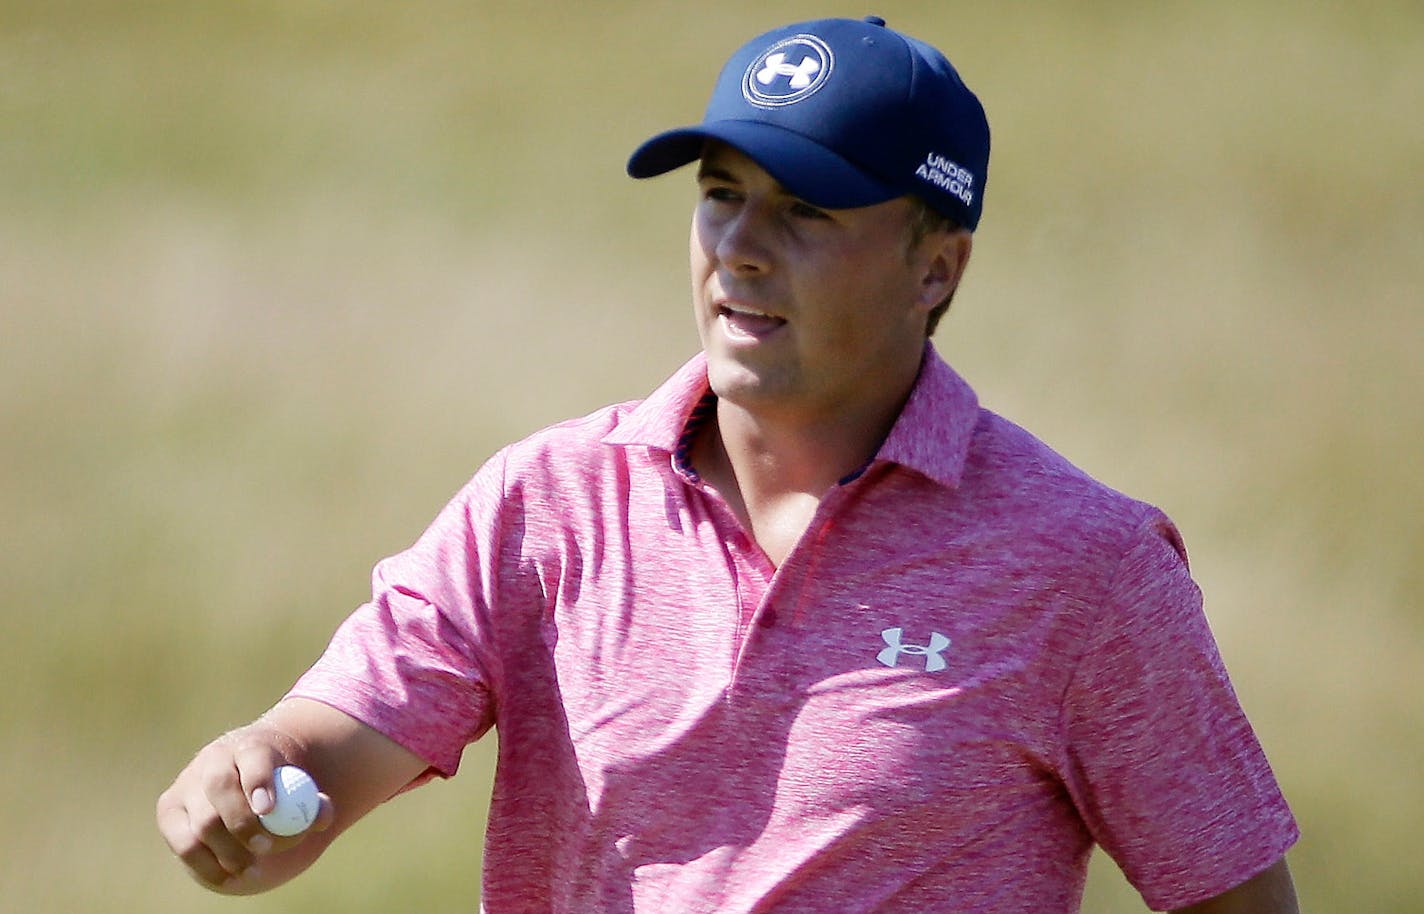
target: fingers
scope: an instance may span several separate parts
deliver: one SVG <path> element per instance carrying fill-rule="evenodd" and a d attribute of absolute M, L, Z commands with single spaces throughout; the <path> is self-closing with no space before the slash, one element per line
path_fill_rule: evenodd
<path fill-rule="evenodd" d="M 304 837 L 277 838 L 263 829 L 257 816 L 273 808 L 273 770 L 285 761 L 281 737 L 254 726 L 222 737 L 205 747 L 160 796 L 156 808 L 157 826 L 170 848 L 199 883 L 216 891 L 241 893 L 244 886 L 259 882 L 260 858 L 294 846 Z M 335 817 L 330 798 L 323 796 L 315 830 L 329 829 Z"/>
<path fill-rule="evenodd" d="M 314 832 L 323 832 L 335 825 L 336 814 L 334 805 L 330 797 L 325 793 L 319 793 L 320 805 L 318 815 L 310 830 Z"/>
<path fill-rule="evenodd" d="M 200 826 L 195 826 L 195 817 L 191 817 L 187 806 L 179 794 L 177 782 L 174 786 L 160 795 L 155 813 L 159 830 L 172 851 L 184 865 L 192 877 L 206 887 L 217 891 L 232 875 L 199 836 Z"/>

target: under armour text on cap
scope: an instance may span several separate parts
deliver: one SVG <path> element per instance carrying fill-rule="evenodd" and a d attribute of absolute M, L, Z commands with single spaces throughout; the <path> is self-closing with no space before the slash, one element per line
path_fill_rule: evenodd
<path fill-rule="evenodd" d="M 990 145 L 989 128 L 982 105 L 943 54 L 927 44 L 889 28 L 875 16 L 865 20 L 827 19 L 793 24 L 752 39 L 730 58 L 717 80 L 702 123 L 661 133 L 642 144 L 630 158 L 626 169 L 633 178 L 654 177 L 699 159 L 706 139 L 723 141 L 749 156 L 792 193 L 813 205 L 828 208 L 863 207 L 912 193 L 965 229 L 976 229 L 982 210 Z"/>

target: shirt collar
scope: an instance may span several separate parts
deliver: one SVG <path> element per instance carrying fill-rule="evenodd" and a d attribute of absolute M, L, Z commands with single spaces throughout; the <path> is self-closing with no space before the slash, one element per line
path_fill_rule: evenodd
<path fill-rule="evenodd" d="M 973 389 L 939 355 L 927 341 L 918 378 L 903 409 L 871 463 L 889 462 L 899 464 L 951 488 L 958 486 L 978 419 L 979 405 Z M 709 389 L 705 354 L 698 353 L 644 400 L 627 412 L 603 439 L 604 444 L 619 446 L 647 446 L 675 455 L 700 405 L 705 409 Z"/>
<path fill-rule="evenodd" d="M 671 454 L 676 452 L 694 411 L 710 391 L 705 354 L 699 352 L 645 399 L 625 414 L 602 440 L 606 444 L 618 446 L 645 446 L 665 451 Z"/>
<path fill-rule="evenodd" d="M 927 341 L 918 378 L 904 407 L 875 458 L 875 462 L 894 462 L 916 471 L 948 487 L 956 487 L 961 479 L 972 439 L 979 420 L 979 402 L 973 388 L 941 358 L 931 343 Z"/>

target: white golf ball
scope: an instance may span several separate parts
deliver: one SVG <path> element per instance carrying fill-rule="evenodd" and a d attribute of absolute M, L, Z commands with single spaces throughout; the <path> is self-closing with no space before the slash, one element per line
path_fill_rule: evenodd
<path fill-rule="evenodd" d="M 320 806 L 318 787 L 310 775 L 300 768 L 293 766 L 280 766 L 274 770 L 274 808 L 269 812 L 258 817 L 265 830 L 277 836 L 293 836 L 305 831 L 317 818 Z"/>

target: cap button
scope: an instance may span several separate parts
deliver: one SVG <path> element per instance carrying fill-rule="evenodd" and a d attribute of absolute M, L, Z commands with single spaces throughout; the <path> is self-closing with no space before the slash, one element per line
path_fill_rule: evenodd
<path fill-rule="evenodd" d="M 886 21 L 884 18 L 877 16 L 872 15 L 864 17 L 863 21 L 869 24 L 882 27 L 886 26 Z"/>

